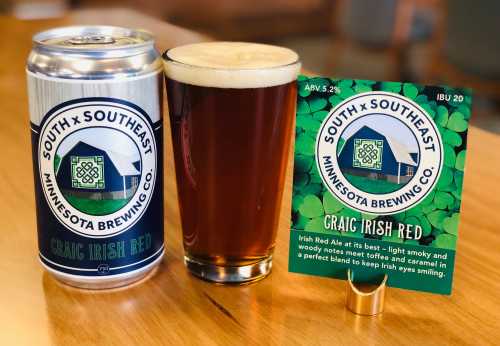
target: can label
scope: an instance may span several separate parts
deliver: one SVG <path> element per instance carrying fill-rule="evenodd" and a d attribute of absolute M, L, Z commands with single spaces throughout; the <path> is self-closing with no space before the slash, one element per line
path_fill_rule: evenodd
<path fill-rule="evenodd" d="M 153 124 L 150 117 L 143 109 L 132 103 L 114 98 L 93 97 L 76 99 L 61 104 L 51 109 L 44 117 L 39 127 L 31 123 L 33 148 L 40 257 L 42 262 L 52 269 L 70 274 L 89 276 L 118 274 L 142 268 L 163 254 L 162 147 L 162 119 Z"/>

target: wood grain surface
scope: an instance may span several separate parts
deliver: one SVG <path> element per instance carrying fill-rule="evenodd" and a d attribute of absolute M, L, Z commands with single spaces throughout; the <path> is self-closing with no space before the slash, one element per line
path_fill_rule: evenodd
<path fill-rule="evenodd" d="M 82 345 L 91 344 L 114 345 L 182 344 L 195 345 L 282 344 L 287 345 L 310 344 L 334 345 L 367 344 L 401 345 L 448 344 L 498 344 L 500 340 L 500 158 L 500 136 L 472 127 L 470 132 L 464 195 L 463 214 L 460 229 L 453 296 L 448 297 L 389 288 L 385 313 L 376 317 L 359 317 L 347 311 L 344 305 L 345 281 L 287 273 L 291 179 L 289 170 L 275 257 L 273 273 L 263 281 L 247 286 L 219 286 L 198 280 L 188 274 L 182 261 L 183 254 L 168 123 L 165 127 L 166 141 L 165 214 L 166 257 L 159 269 L 146 280 L 131 287 L 103 292 L 91 292 L 70 288 L 58 283 L 45 273 L 38 262 L 29 121 L 24 64 L 31 45 L 30 38 L 34 32 L 53 26 L 89 22 L 108 17 L 107 12 L 96 12 L 92 15 L 78 13 L 59 20 L 24 22 L 0 16 L 0 146 L 1 150 L 0 177 L 0 345 Z M 136 25 L 154 29 L 162 49 L 172 45 L 200 40 L 207 37 L 124 11 L 121 17 L 114 16 L 113 24 Z"/>

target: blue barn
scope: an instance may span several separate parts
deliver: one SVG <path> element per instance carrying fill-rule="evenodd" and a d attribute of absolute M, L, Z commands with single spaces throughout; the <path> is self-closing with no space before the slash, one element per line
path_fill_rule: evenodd
<path fill-rule="evenodd" d="M 63 193 L 84 198 L 93 199 L 124 199 L 128 198 L 134 194 L 139 183 L 140 175 L 140 161 L 133 162 L 130 158 L 121 154 L 108 150 L 104 150 L 92 145 L 79 141 L 62 157 L 56 173 L 57 184 Z"/>
<path fill-rule="evenodd" d="M 354 175 L 367 177 L 372 179 L 385 180 L 399 184 L 408 182 L 413 176 L 418 166 L 419 157 L 418 153 L 412 152 L 403 144 L 390 137 L 380 133 L 367 126 L 363 126 L 345 141 L 338 158 L 339 165 L 343 172 Z"/>

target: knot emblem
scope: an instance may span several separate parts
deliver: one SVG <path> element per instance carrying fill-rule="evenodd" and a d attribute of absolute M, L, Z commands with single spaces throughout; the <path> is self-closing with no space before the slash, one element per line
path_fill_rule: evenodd
<path fill-rule="evenodd" d="M 104 176 L 104 160 L 103 156 L 71 156 L 71 171 L 72 187 L 80 189 L 104 189 L 105 185 Z"/>

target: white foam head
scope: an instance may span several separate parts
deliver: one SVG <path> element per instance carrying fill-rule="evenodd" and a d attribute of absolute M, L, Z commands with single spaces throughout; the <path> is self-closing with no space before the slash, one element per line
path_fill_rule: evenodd
<path fill-rule="evenodd" d="M 199 86 L 225 88 L 260 88 L 286 84 L 296 79 L 300 69 L 299 56 L 293 51 L 286 48 L 264 44 L 237 42 L 206 42 L 181 46 L 168 50 L 164 55 L 165 74 L 169 78 L 180 82 Z"/>

